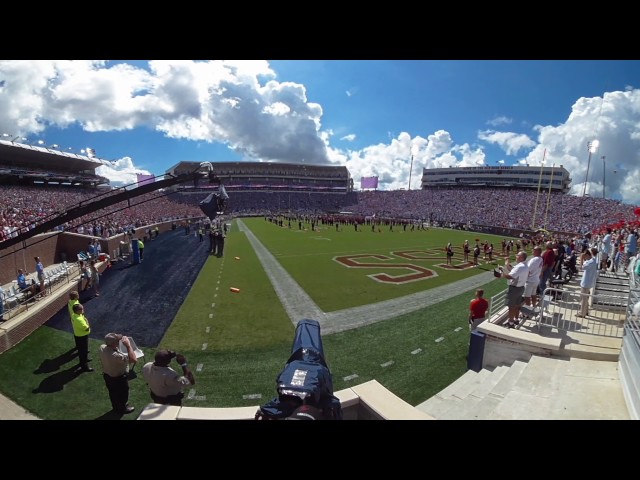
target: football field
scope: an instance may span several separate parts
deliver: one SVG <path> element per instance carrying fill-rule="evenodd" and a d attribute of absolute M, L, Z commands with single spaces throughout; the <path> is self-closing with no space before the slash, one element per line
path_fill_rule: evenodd
<path fill-rule="evenodd" d="M 414 406 L 438 392 L 465 372 L 469 335 L 467 324 L 468 305 L 476 286 L 484 285 L 487 298 L 505 289 L 505 281 L 492 278 L 493 263 L 473 267 L 463 262 L 460 246 L 466 238 L 473 247 L 476 238 L 493 242 L 498 252 L 502 238 L 448 229 L 413 230 L 362 227 L 356 232 L 354 227 L 322 225 L 311 231 L 310 224 L 281 227 L 260 217 L 234 220 L 226 239 L 223 257 L 209 256 L 198 271 L 193 271 L 186 297 L 180 297 L 183 287 L 169 284 L 170 271 L 181 272 L 185 267 L 178 262 L 170 263 L 175 247 L 163 249 L 162 270 L 154 272 L 154 248 L 162 249 L 162 242 L 180 242 L 179 250 L 206 248 L 195 239 L 169 234 L 150 244 L 145 256 L 145 290 L 170 288 L 166 296 L 176 295 L 177 313 L 168 327 L 153 323 L 153 317 L 135 311 L 135 302 L 126 303 L 133 322 L 148 321 L 138 329 L 157 329 L 158 344 L 142 345 L 146 361 L 152 360 L 156 348 L 165 347 L 185 354 L 193 368 L 197 384 L 187 392 L 183 405 L 224 407 L 258 405 L 275 396 L 275 379 L 289 356 L 296 322 L 317 315 L 322 327 L 325 355 L 338 390 L 374 379 Z M 82 419 L 111 418 L 110 407 L 97 359 L 100 337 L 89 340 L 96 373 L 76 375 L 72 368 L 77 361 L 67 354 L 74 341 L 68 332 L 45 325 L 0 357 L 0 377 L 4 394 L 43 419 Z M 147 387 L 140 375 L 130 379 L 130 401 L 140 409 L 150 401 Z M 106 279 L 100 300 L 117 299 L 122 291 L 108 291 L 117 282 Z M 444 248 L 449 241 L 457 248 L 451 266 L 447 266 Z M 118 318 L 118 328 L 126 333 L 128 327 L 124 319 Z M 126 269 L 117 274 L 124 275 L 136 269 Z"/>

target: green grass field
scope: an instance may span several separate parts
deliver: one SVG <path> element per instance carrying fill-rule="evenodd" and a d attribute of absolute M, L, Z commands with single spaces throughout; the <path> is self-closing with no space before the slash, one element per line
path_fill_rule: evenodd
<path fill-rule="evenodd" d="M 183 401 L 187 406 L 220 407 L 259 405 L 275 396 L 275 379 L 289 356 L 295 328 L 280 302 L 257 256 L 245 235 L 234 222 L 227 237 L 224 259 L 210 256 L 160 345 L 184 353 L 193 367 L 197 382 L 193 397 Z M 244 222 L 282 265 L 307 292 L 323 311 L 329 312 L 399 297 L 426 290 L 480 273 L 480 269 L 445 268 L 444 247 L 448 241 L 459 247 L 466 238 L 473 247 L 476 238 L 494 243 L 494 252 L 499 252 L 501 237 L 444 229 L 413 231 L 384 227 L 374 232 L 365 225 L 356 233 L 353 227 L 320 226 L 318 231 L 281 228 L 263 218 L 244 218 Z M 338 390 L 374 379 L 414 406 L 439 391 L 465 372 L 469 334 L 467 326 L 468 304 L 474 293 L 470 291 L 430 307 L 361 328 L 323 336 L 325 354 L 334 378 L 334 389 Z M 73 371 L 76 361 L 66 364 L 64 354 L 74 346 L 70 334 L 42 326 L 20 344 L 0 356 L 0 381 L 3 393 L 39 417 L 46 419 L 84 419 L 111 418 L 109 400 L 100 371 L 98 356 L 99 340 L 91 340 L 90 347 L 96 373 L 76 376 Z M 122 417 L 131 420 L 151 400 L 142 376 L 130 380 L 130 400 L 137 408 L 135 415 Z M 487 298 L 505 289 L 504 280 L 493 280 L 485 286 Z M 154 349 L 145 348 L 145 362 L 153 358 Z M 453 260 L 454 266 L 463 259 L 459 248 Z M 230 292 L 231 287 L 240 288 L 239 294 Z"/>

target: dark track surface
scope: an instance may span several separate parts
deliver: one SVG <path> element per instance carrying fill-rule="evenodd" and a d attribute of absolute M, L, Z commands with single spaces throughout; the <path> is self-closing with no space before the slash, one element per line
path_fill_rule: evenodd
<path fill-rule="evenodd" d="M 104 271 L 100 278 L 100 297 L 95 297 L 92 290 L 80 293 L 80 301 L 85 307 L 85 313 L 91 324 L 91 338 L 103 340 L 105 335 L 110 332 L 125 333 L 134 338 L 139 347 L 157 347 L 174 318 L 197 277 L 208 256 L 209 242 L 207 238 L 202 242 L 192 234 L 187 237 L 182 229 L 161 233 L 157 239 L 145 242 L 144 259 L 140 264 L 131 264 L 130 259 L 114 263 L 112 267 Z M 45 325 L 72 333 L 67 306 L 53 316 Z"/>

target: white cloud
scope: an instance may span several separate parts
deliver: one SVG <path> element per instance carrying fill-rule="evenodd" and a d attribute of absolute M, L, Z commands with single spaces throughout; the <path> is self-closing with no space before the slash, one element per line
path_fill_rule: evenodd
<path fill-rule="evenodd" d="M 626 203 L 640 204 L 640 153 L 640 142 L 636 135 L 640 128 L 640 89 L 605 93 L 603 97 L 581 98 L 576 101 L 566 122 L 556 126 L 537 126 L 538 136 L 538 146 L 525 157 L 526 162 L 539 166 L 546 148 L 544 156 L 546 165 L 562 165 L 571 173 L 573 189 L 572 193 L 582 193 L 588 168 L 587 193 L 591 195 L 598 195 L 602 193 L 603 177 L 606 182 L 607 197 L 612 194 Z M 588 142 L 599 139 L 599 148 L 589 159 Z M 602 156 L 606 157 L 603 163 Z"/>
<path fill-rule="evenodd" d="M 630 87 L 598 97 L 576 99 L 568 119 L 555 125 L 537 125 L 531 129 L 523 126 L 524 132 L 488 130 L 479 131 L 478 138 L 483 143 L 470 145 L 445 130 L 413 136 L 406 132 L 394 133 L 390 124 L 387 141 L 357 149 L 342 149 L 331 145 L 333 132 L 322 127 L 323 107 L 308 100 L 306 87 L 302 84 L 279 80 L 267 61 L 150 61 L 146 68 L 100 61 L 0 61 L 0 131 L 20 135 L 37 135 L 50 126 L 64 128 L 73 125 L 91 132 L 119 131 L 140 128 L 153 129 L 171 138 L 224 144 L 245 158 L 254 160 L 346 165 L 354 178 L 379 175 L 381 189 L 407 188 L 411 174 L 411 188 L 419 188 L 422 168 L 483 165 L 490 163 L 506 164 L 505 160 L 488 159 L 485 150 L 496 146 L 520 163 L 562 165 L 570 171 L 574 192 L 580 193 L 584 187 L 588 161 L 587 142 L 596 138 L 600 141 L 599 149 L 591 155 L 586 192 L 598 195 L 606 176 L 606 193 L 629 203 L 640 204 L 640 91 Z M 130 157 L 123 157 L 115 166 L 104 166 L 99 169 L 117 184 L 135 181 L 136 169 Z M 497 116 L 486 123 L 495 127 L 512 123 L 509 117 Z M 353 142 L 363 134 L 354 131 L 338 139 Z M 349 88 L 347 95 L 356 94 L 357 88 Z"/>
<path fill-rule="evenodd" d="M 348 97 L 352 97 L 357 94 L 357 93 L 359 89 L 358 87 L 353 87 L 351 88 L 350 88 L 345 92 Z"/>
<path fill-rule="evenodd" d="M 536 142 L 530 139 L 527 135 L 510 132 L 499 132 L 488 130 L 478 132 L 478 138 L 488 143 L 497 145 L 509 155 L 516 155 L 520 150 L 532 148 L 536 145 Z"/>
<path fill-rule="evenodd" d="M 325 145 L 320 136 L 322 109 L 319 105 L 308 101 L 305 87 L 299 84 L 272 80 L 275 75 L 266 61 L 212 61 L 198 62 L 189 60 L 171 61 L 150 61 L 148 70 L 125 64 L 108 65 L 104 62 L 74 61 L 0 61 L 0 75 L 4 85 L 0 99 L 0 131 L 19 134 L 42 132 L 47 124 L 63 128 L 74 123 L 90 132 L 128 130 L 144 126 L 162 132 L 168 137 L 224 143 L 249 158 L 288 162 L 306 161 L 320 164 L 329 162 Z"/>
<path fill-rule="evenodd" d="M 151 172 L 136 167 L 130 157 L 124 157 L 118 160 L 104 164 L 96 169 L 96 174 L 110 179 L 111 185 L 115 187 L 119 187 L 137 182 L 137 173 L 146 174 L 151 174 Z"/>
<path fill-rule="evenodd" d="M 503 125 L 507 125 L 512 123 L 512 119 L 505 116 L 498 116 L 488 121 L 487 122 L 488 125 L 496 127 L 497 126 Z"/>

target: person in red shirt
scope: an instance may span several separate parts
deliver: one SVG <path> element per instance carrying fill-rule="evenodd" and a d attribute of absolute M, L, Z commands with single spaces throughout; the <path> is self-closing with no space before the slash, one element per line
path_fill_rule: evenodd
<path fill-rule="evenodd" d="M 538 290 L 540 296 L 544 295 L 544 291 L 548 286 L 548 282 L 552 276 L 553 270 L 556 260 L 556 255 L 553 248 L 553 242 L 549 241 L 546 244 L 546 249 L 542 255 L 543 262 L 542 269 L 542 273 L 540 283 Z"/>
<path fill-rule="evenodd" d="M 486 318 L 486 313 L 489 307 L 489 303 L 484 297 L 484 289 L 476 289 L 475 299 L 471 300 L 469 310 L 470 310 L 468 322 L 470 331 L 474 331 L 480 323 L 482 323 Z"/>

